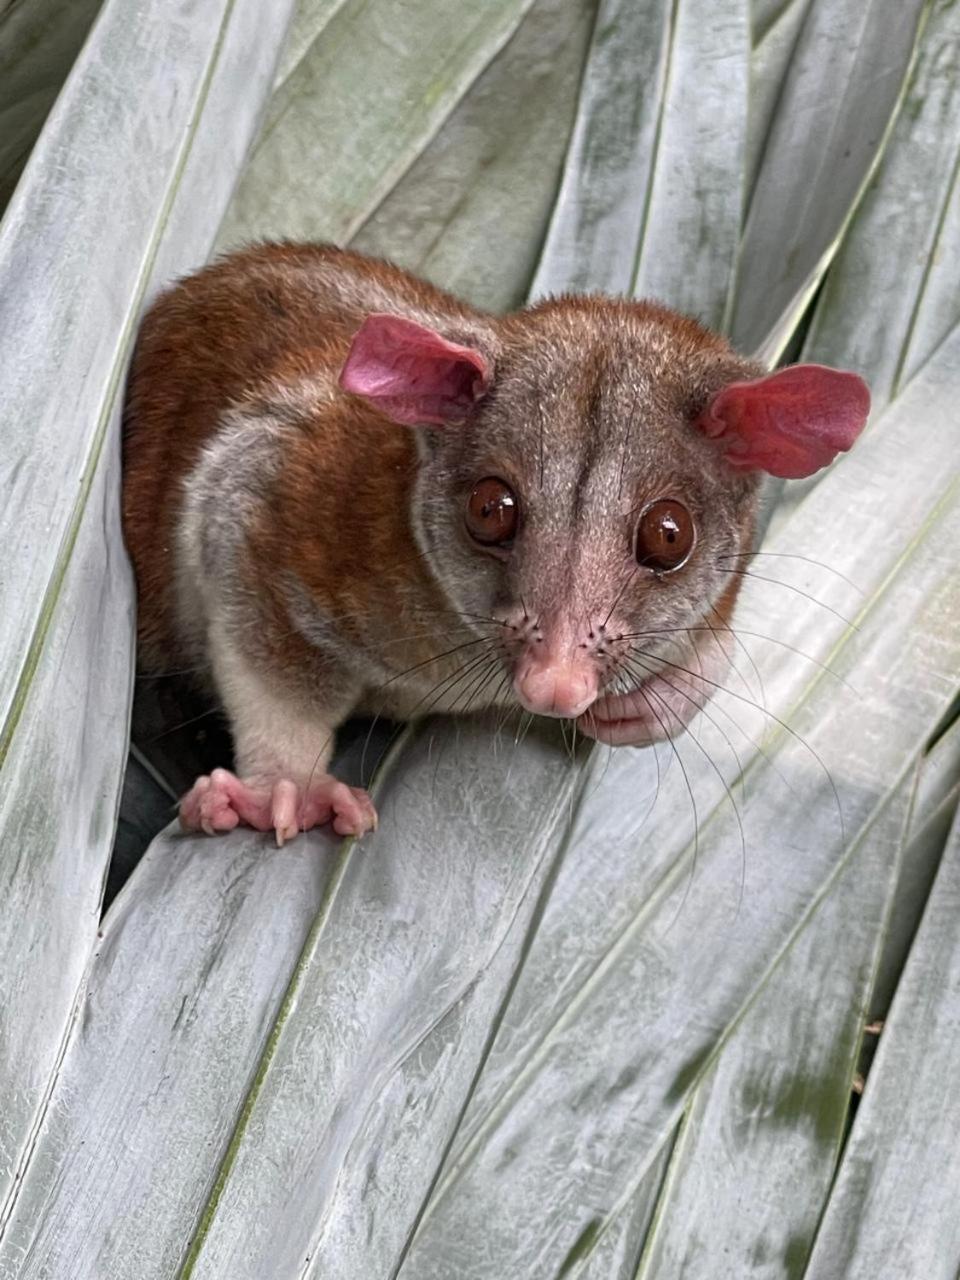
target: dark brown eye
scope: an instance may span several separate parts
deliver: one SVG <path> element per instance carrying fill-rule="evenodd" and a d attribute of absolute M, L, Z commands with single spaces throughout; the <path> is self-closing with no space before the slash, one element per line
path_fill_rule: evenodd
<path fill-rule="evenodd" d="M 691 515 L 683 505 L 675 500 L 662 499 L 650 503 L 641 514 L 637 525 L 635 539 L 635 556 L 640 565 L 664 574 L 681 566 L 689 556 L 695 542 L 695 527 Z"/>
<path fill-rule="evenodd" d="M 479 543 L 490 546 L 504 545 L 510 542 L 514 536 L 518 525 L 519 509 L 517 496 L 507 483 L 496 477 L 486 477 L 478 482 L 469 497 L 466 512 L 466 525 L 471 536 Z"/>

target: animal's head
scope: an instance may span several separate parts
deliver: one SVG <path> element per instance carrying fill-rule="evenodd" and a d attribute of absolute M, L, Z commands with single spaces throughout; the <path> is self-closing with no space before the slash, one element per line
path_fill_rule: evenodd
<path fill-rule="evenodd" d="M 548 301 L 501 320 L 470 320 L 461 332 L 442 332 L 398 316 L 370 315 L 356 334 L 341 376 L 341 387 L 365 398 L 397 423 L 418 428 L 422 461 L 411 511 L 417 536 L 453 607 L 481 631 L 496 619 L 503 656 L 518 702 L 538 714 L 579 718 L 584 731 L 610 742 L 638 742 L 676 732 L 703 700 L 676 688 L 694 669 L 698 636 L 727 624 L 754 531 L 759 482 L 764 474 L 792 478 L 811 475 L 853 444 L 869 413 L 869 390 L 855 374 L 802 364 L 767 374 L 698 324 L 656 305 L 590 297 L 569 297 Z M 666 668 L 675 669 L 674 695 L 664 698 Z"/>

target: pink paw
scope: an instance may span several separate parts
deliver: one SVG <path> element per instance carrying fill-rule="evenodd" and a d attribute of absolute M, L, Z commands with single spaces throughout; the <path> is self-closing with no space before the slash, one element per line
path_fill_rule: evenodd
<path fill-rule="evenodd" d="M 210 776 L 200 777 L 180 802 L 180 824 L 186 830 L 202 830 L 209 834 L 232 830 L 241 823 L 261 831 L 275 830 L 278 846 L 298 833 L 330 821 L 338 834 L 359 836 L 377 827 L 377 814 L 369 795 L 328 775 L 321 775 L 303 789 L 291 780 L 260 777 L 243 780 L 224 769 L 215 769 Z"/>

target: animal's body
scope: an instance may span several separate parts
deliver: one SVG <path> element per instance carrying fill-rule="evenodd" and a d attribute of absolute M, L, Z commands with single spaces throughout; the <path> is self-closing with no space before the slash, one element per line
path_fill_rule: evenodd
<path fill-rule="evenodd" d="M 725 624 L 741 578 L 731 571 L 751 545 L 760 473 L 808 474 L 850 444 L 867 417 L 867 389 L 852 375 L 805 365 L 770 376 L 695 322 L 654 304 L 593 297 L 563 297 L 502 318 L 482 313 L 390 265 L 324 246 L 268 245 L 235 254 L 184 280 L 159 298 L 144 320 L 131 371 L 125 417 L 123 517 L 139 588 L 140 663 L 148 671 L 193 667 L 217 689 L 235 736 L 237 771 L 202 777 L 181 804 L 183 824 L 214 831 L 246 822 L 284 837 L 330 817 L 340 832 L 362 832 L 376 821 L 369 798 L 326 775 L 335 728 L 354 710 L 402 716 L 512 702 L 542 714 L 575 717 L 582 731 L 604 741 L 638 743 L 678 731 L 713 688 L 724 654 L 713 633 Z"/>

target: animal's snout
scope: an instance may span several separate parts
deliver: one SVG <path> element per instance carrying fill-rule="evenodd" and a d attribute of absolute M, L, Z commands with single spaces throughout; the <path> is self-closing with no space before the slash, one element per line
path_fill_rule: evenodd
<path fill-rule="evenodd" d="M 599 685 L 596 669 L 592 663 L 573 660 L 555 660 L 527 654 L 519 660 L 514 675 L 514 688 L 519 700 L 526 709 L 541 715 L 568 718 L 575 718 L 587 710 L 598 697 Z"/>

